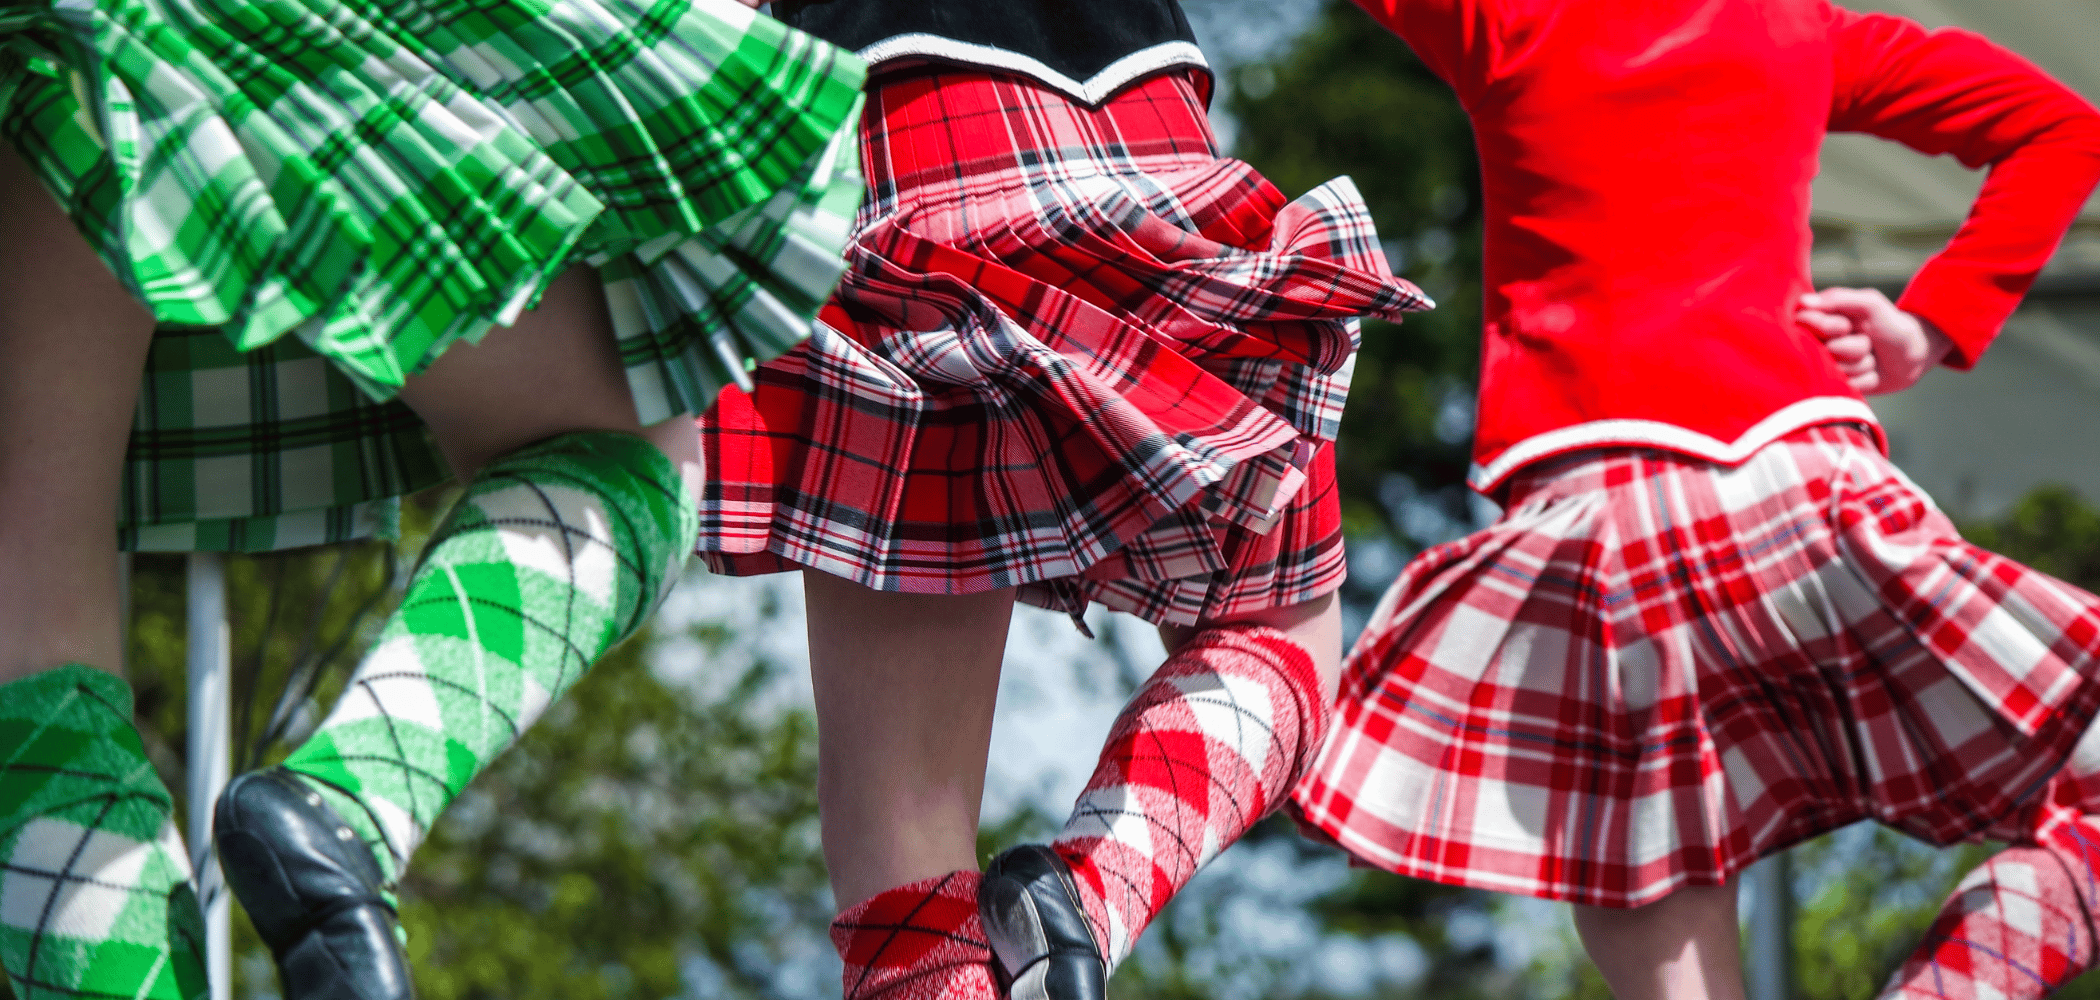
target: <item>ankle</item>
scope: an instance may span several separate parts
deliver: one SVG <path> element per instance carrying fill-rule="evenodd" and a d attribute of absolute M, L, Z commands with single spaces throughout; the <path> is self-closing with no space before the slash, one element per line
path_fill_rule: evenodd
<path fill-rule="evenodd" d="M 993 1000 L 997 993 L 990 971 L 991 953 L 978 915 L 977 892 L 981 877 L 977 871 L 959 871 L 888 889 L 848 909 L 832 923 L 831 938 L 844 963 L 844 1000 Z"/>

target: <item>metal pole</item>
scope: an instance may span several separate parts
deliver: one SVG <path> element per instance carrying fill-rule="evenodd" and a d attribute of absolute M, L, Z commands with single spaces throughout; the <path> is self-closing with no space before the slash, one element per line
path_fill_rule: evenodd
<path fill-rule="evenodd" d="M 1753 893 L 1750 917 L 1747 980 L 1749 1000 L 1787 1000 L 1794 995 L 1793 970 L 1793 935 L 1795 912 L 1789 852 L 1780 852 L 1752 866 L 1745 879 Z"/>
<path fill-rule="evenodd" d="M 211 1000 L 231 1000 L 230 900 L 211 842 L 211 819 L 217 798 L 230 778 L 230 639 L 227 620 L 223 555 L 201 552 L 189 555 L 187 565 L 188 772 L 187 776 L 188 834 L 196 869 L 198 897 L 205 911 L 206 961 Z"/>

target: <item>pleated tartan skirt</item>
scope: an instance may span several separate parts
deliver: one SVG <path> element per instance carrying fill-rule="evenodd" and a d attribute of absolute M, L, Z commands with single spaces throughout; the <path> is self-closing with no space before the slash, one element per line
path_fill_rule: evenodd
<path fill-rule="evenodd" d="M 1389 591 L 1345 666 L 1337 726 L 1292 803 L 1299 817 L 1373 867 L 1448 883 L 1617 908 L 1644 904 L 1682 887 L 1721 885 L 1763 855 L 1858 820 L 1874 819 L 1938 845 L 1972 839 L 2020 840 L 2100 802 L 2100 755 L 2061 772 L 2100 704 L 2100 598 L 1962 541 L 1949 521 L 1881 455 L 1870 432 L 1852 424 L 1798 430 L 1734 469 L 1659 450 L 1598 450 L 1547 461 L 1518 475 L 1505 516 L 1491 528 L 1421 554 Z"/>
<path fill-rule="evenodd" d="M 1394 319 L 1429 302 L 1389 270 L 1360 197 L 1345 178 L 1288 202 L 1247 164 L 1218 156 L 1195 78 L 1183 71 L 1150 76 L 1093 108 L 1019 76 L 945 70 L 889 77 L 872 86 L 862 129 L 870 194 L 848 254 L 848 273 L 809 343 L 758 369 L 753 393 L 729 392 L 701 422 L 706 478 L 700 552 L 715 571 L 742 575 L 809 567 L 885 591 L 957 595 L 1015 586 L 1025 601 L 1075 614 L 1091 600 L 1159 622 L 1181 623 L 1302 601 L 1338 587 L 1344 568 L 1330 445 L 1346 394 L 1360 316 Z"/>
<path fill-rule="evenodd" d="M 729 0 L 8 0 L 0 5 L 0 128 L 120 280 L 176 340 L 153 351 L 126 478 L 123 528 L 128 545 L 254 548 L 354 535 L 373 505 L 424 482 L 439 467 L 392 395 L 447 348 L 513 322 L 557 273 L 582 262 L 598 268 L 638 411 L 645 423 L 704 408 L 723 385 L 747 384 L 746 368 L 800 343 L 844 266 L 840 256 L 862 190 L 853 135 L 864 68 L 857 59 Z M 199 328 L 224 340 L 230 352 L 194 340 Z"/>

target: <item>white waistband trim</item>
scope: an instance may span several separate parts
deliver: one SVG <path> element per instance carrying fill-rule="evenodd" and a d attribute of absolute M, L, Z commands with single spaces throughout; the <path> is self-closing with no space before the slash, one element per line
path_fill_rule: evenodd
<path fill-rule="evenodd" d="M 1475 463 L 1468 476 L 1469 483 L 1479 492 L 1490 493 L 1522 466 L 1562 453 L 1596 447 L 1627 446 L 1665 449 L 1731 466 L 1742 463 L 1767 444 L 1806 426 L 1841 421 L 1857 421 L 1879 428 L 1874 412 L 1864 401 L 1848 397 L 1812 397 L 1789 405 L 1765 417 L 1730 443 L 1692 430 L 1659 421 L 1619 419 L 1585 422 L 1529 437 L 1508 448 L 1484 466 Z"/>
<path fill-rule="evenodd" d="M 1122 57 L 1084 81 L 1076 80 L 1025 54 L 992 46 L 964 42 L 928 33 L 912 33 L 893 36 L 864 47 L 857 54 L 872 67 L 889 60 L 919 57 L 1006 70 L 1033 78 L 1090 105 L 1098 105 L 1130 82 L 1152 73 L 1181 66 L 1210 69 L 1201 49 L 1192 43 L 1179 40 L 1157 44 Z"/>

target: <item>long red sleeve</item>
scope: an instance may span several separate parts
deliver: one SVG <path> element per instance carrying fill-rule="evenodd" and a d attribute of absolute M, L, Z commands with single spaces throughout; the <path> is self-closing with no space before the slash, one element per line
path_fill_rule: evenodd
<path fill-rule="evenodd" d="M 1492 22 L 1494 3 L 1490 0 L 1354 0 L 1365 12 L 1404 39 L 1432 72 L 1455 88 L 1463 104 L 1471 105 L 1479 87 L 1492 76 L 1492 67 L 1499 49 L 1499 36 Z"/>
<path fill-rule="evenodd" d="M 1895 140 L 1929 155 L 1950 154 L 1972 169 L 1989 166 L 1990 173 L 1968 217 L 1950 244 L 1919 271 L 1901 298 L 1899 307 L 1932 321 L 1956 343 L 1956 355 L 1948 363 L 1962 369 L 1974 364 L 2029 288 L 2100 179 L 2100 111 L 2031 63 L 1975 34 L 1955 29 L 1930 31 L 1901 18 L 1841 12 L 1833 32 L 1834 81 L 1830 130 L 1863 132 Z"/>
<path fill-rule="evenodd" d="M 1795 321 L 1800 296 L 1809 290 L 1811 185 L 1827 130 L 1867 131 L 1992 170 L 1973 212 L 1952 243 L 1920 271 L 1901 304 L 1942 328 L 1959 346 L 1950 363 L 1968 365 L 1989 344 L 2100 179 L 2100 114 L 2034 66 L 1966 31 L 1930 32 L 1901 18 L 1851 13 L 1824 0 L 1643 0 L 1634 4 L 1556 0 L 1357 0 L 1454 87 L 1471 115 L 1481 156 L 1485 219 L 1483 364 L 1473 483 L 1491 493 L 1518 468 L 1567 451 L 1610 446 L 1658 447 L 1732 465 L 1794 429 L 1835 420 L 1873 425 L 1875 415 L 1839 373 L 1821 342 Z"/>

